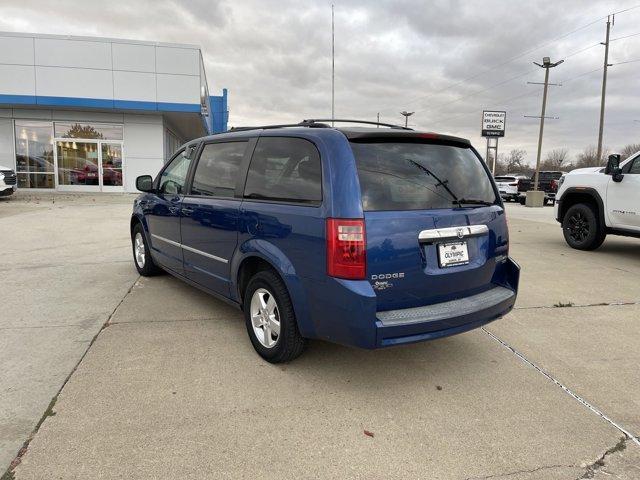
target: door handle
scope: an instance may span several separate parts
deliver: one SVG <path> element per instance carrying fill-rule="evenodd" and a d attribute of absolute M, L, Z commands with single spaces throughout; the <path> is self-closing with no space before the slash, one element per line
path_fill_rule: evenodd
<path fill-rule="evenodd" d="M 191 208 L 185 207 L 183 207 L 182 210 L 181 210 L 184 215 L 187 216 L 191 215 L 195 210 Z"/>

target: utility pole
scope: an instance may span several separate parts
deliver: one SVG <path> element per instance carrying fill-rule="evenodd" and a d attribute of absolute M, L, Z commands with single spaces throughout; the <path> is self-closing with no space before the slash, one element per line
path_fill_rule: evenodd
<path fill-rule="evenodd" d="M 403 111 L 399 113 L 405 117 L 405 128 L 409 127 L 408 126 L 408 120 L 409 116 L 413 115 L 416 112 L 411 112 Z"/>
<path fill-rule="evenodd" d="M 379 128 L 380 118 L 380 114 L 378 111 L 377 116 L 377 124 L 378 122 L 377 128 Z"/>
<path fill-rule="evenodd" d="M 605 46 L 604 64 L 602 85 L 601 102 L 600 114 L 599 131 L 597 151 L 597 156 L 599 162 L 601 159 L 602 151 L 605 105 L 607 74 L 608 67 L 611 66 L 608 62 L 608 58 L 610 38 L 610 32 L 612 16 L 608 16 L 606 26 L 606 38 L 605 42 L 600 44 Z M 613 21 L 615 18 L 613 15 Z"/>
<path fill-rule="evenodd" d="M 549 57 L 544 57 L 542 65 L 533 61 L 533 63 L 538 66 L 545 69 L 545 75 L 543 95 L 539 134 L 537 155 L 535 176 L 534 183 L 534 191 L 537 191 L 539 186 L 539 173 L 544 126 L 547 96 L 549 83 L 548 84 L 549 76 L 549 69 L 555 67 L 564 62 L 564 59 L 554 63 L 551 62 Z"/>
<path fill-rule="evenodd" d="M 334 12 L 334 6 L 332 3 L 331 8 L 332 36 L 332 71 L 331 88 L 332 90 L 331 95 L 331 118 L 334 119 L 335 117 L 335 35 Z M 334 122 L 332 120 L 332 126 L 334 126 Z"/>

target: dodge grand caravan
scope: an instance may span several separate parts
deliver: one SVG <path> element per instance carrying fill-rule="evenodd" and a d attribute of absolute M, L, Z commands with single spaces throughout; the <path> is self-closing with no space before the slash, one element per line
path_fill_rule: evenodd
<path fill-rule="evenodd" d="M 509 257 L 509 239 L 506 217 L 501 198 L 484 162 L 468 140 L 382 124 L 371 127 L 332 128 L 323 120 L 307 120 L 298 124 L 240 129 L 195 140 L 183 146 L 153 180 L 150 175 L 137 177 L 137 188 L 144 193 L 136 198 L 130 225 L 135 265 L 141 275 L 148 276 L 163 270 L 243 310 L 250 340 L 260 356 L 273 363 L 288 361 L 301 354 L 308 339 L 319 339 L 366 348 L 385 347 L 449 336 L 477 328 L 509 312 L 516 301 L 520 267 Z"/>

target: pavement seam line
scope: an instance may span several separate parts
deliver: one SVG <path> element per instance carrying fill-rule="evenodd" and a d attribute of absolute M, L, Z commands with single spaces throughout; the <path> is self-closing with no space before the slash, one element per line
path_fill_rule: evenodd
<path fill-rule="evenodd" d="M 62 391 L 72 376 L 76 371 L 99 336 L 110 324 L 111 319 L 138 282 L 142 276 L 138 275 L 127 291 L 109 315 L 97 333 L 93 337 L 78 361 L 66 378 L 61 386 L 52 398 L 47 408 L 33 430 L 23 444 L 5 472 L 0 478 L 0 480 L 14 480 L 14 471 L 21 462 L 22 457 L 26 454 L 30 443 L 33 439 L 46 419 L 50 416 L 56 415 L 53 409 Z"/>
<path fill-rule="evenodd" d="M 518 307 L 514 307 L 514 310 L 544 309 L 569 308 L 582 308 L 593 307 L 616 306 L 625 306 L 640 305 L 640 301 L 634 301 L 628 302 L 622 301 L 620 302 L 604 302 L 589 304 L 573 304 L 564 306 L 552 305 L 542 305 L 534 306 Z"/>
<path fill-rule="evenodd" d="M 503 478 L 515 475 L 526 473 L 533 473 L 544 470 L 560 468 L 577 468 L 576 465 L 559 465 L 552 465 L 537 467 L 532 469 L 524 470 L 519 470 L 510 472 L 494 474 L 489 475 L 485 476 L 478 476 L 466 477 L 465 480 L 483 480 Z"/>
<path fill-rule="evenodd" d="M 588 402 L 583 398 L 571 390 L 554 377 L 549 373 L 529 359 L 523 354 L 517 350 L 512 346 L 489 331 L 484 326 L 480 329 L 497 342 L 510 351 L 525 363 L 536 370 L 559 387 L 566 393 L 572 397 L 584 406 L 603 419 L 639 446 L 640 446 L 640 439 L 610 418 L 600 410 Z"/>

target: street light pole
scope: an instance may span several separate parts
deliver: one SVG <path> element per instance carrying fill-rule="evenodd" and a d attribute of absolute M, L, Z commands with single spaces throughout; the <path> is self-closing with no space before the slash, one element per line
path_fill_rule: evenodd
<path fill-rule="evenodd" d="M 408 117 L 414 114 L 416 112 L 411 112 L 404 111 L 400 112 L 405 118 L 405 128 L 409 127 L 408 126 Z"/>
<path fill-rule="evenodd" d="M 545 77 L 544 86 L 540 124 L 537 155 L 534 183 L 534 191 L 537 191 L 539 186 L 539 173 L 541 157 L 542 142 L 543 138 L 544 124 L 546 109 L 546 105 L 548 89 L 549 69 L 557 66 L 565 61 L 563 60 L 553 63 L 551 62 L 549 57 L 543 57 L 543 64 L 541 64 L 534 62 L 533 63 L 538 66 L 545 69 Z"/>
<path fill-rule="evenodd" d="M 608 66 L 612 66 L 608 62 L 609 45 L 611 21 L 610 22 L 611 17 L 608 15 L 606 26 L 606 39 L 604 43 L 605 47 L 604 65 L 602 86 L 599 131 L 597 151 L 597 157 L 600 162 L 602 153 L 603 133 L 604 124 L 605 102 L 607 75 Z"/>

